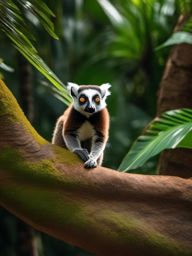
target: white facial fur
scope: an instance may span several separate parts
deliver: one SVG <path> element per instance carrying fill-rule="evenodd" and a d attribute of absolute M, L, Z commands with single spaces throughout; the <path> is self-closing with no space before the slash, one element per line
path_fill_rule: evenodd
<path fill-rule="evenodd" d="M 67 85 L 67 89 L 72 97 L 73 97 L 72 92 L 76 95 L 78 93 L 79 85 L 76 84 L 71 82 L 68 82 Z"/>
<path fill-rule="evenodd" d="M 77 91 L 81 88 L 79 85 L 72 83 L 68 83 L 67 88 L 73 98 L 74 102 L 74 108 L 78 111 L 87 116 L 89 116 L 101 110 L 106 107 L 106 99 L 110 94 L 109 88 L 112 86 L 109 83 L 103 84 L 100 86 L 97 87 L 101 90 L 96 90 L 95 88 L 91 88 L 88 86 L 84 89 L 79 92 Z M 87 99 L 87 101 L 83 104 L 79 102 L 79 99 L 82 95 L 86 97 Z M 94 98 L 97 94 L 100 99 L 100 101 L 98 105 L 94 100 Z M 87 107 L 93 108 L 95 112 L 91 113 L 87 112 Z"/>

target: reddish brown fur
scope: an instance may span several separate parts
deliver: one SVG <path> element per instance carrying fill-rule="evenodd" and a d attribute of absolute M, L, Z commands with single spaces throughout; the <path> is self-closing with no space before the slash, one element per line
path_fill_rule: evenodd
<path fill-rule="evenodd" d="M 105 108 L 98 112 L 92 115 L 88 118 L 79 112 L 75 110 L 71 105 L 64 113 L 63 117 L 64 127 L 65 132 L 69 131 L 70 130 L 76 130 L 80 128 L 83 124 L 86 121 L 90 122 L 97 133 L 98 132 L 102 134 L 106 141 L 108 139 L 109 123 L 109 114 L 107 108 Z"/>
<path fill-rule="evenodd" d="M 109 114 L 107 108 L 105 108 L 98 112 L 94 114 L 88 118 L 79 112 L 74 109 L 73 106 L 69 106 L 64 113 L 58 120 L 56 125 L 58 129 L 57 130 L 56 128 L 57 132 L 54 137 L 56 138 L 53 142 L 53 143 L 61 146 L 66 147 L 62 136 L 62 131 L 64 127 L 64 134 L 65 134 L 70 131 L 77 131 L 83 124 L 83 123 L 87 121 L 91 123 L 91 124 L 95 130 L 96 133 L 103 137 L 103 141 L 105 142 L 108 140 L 109 132 L 109 121 L 110 123 Z"/>

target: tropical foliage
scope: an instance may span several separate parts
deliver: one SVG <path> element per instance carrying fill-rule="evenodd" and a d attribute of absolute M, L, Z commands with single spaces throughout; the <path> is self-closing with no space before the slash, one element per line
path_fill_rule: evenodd
<path fill-rule="evenodd" d="M 151 123 L 144 133 L 144 134 L 140 136 L 135 142 L 131 148 L 129 152 L 125 157 L 119 168 L 119 170 L 126 171 L 137 168 L 141 166 L 149 159 L 162 151 L 166 149 L 182 148 L 192 148 L 192 109 L 182 109 L 180 110 L 175 110 L 169 111 L 165 113 L 159 118 L 157 118 L 153 121 Z"/>
<path fill-rule="evenodd" d="M 63 84 L 53 72 L 49 68 L 38 54 L 37 51 L 31 42 L 30 37 L 28 34 L 26 24 L 25 26 L 26 18 L 33 23 L 36 22 L 36 23 L 40 22 L 46 30 L 53 38 L 58 39 L 54 31 L 54 27 L 51 19 L 54 15 L 44 2 L 38 1 L 10 0 L 5 1 L 0 1 L 0 17 L 1 15 L 0 26 L 1 30 L 9 37 L 16 49 L 39 71 L 52 83 L 63 97 L 68 105 L 70 102 L 70 98 L 67 94 Z"/>

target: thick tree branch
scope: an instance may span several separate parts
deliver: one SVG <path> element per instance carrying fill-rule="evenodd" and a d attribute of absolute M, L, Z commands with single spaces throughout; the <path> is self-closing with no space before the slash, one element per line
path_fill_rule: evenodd
<path fill-rule="evenodd" d="M 81 247 L 98 255 L 168 255 L 192 255 L 192 180 L 165 176 L 150 176 L 126 174 L 100 167 L 89 171 L 83 168 L 82 164 L 76 156 L 66 150 L 50 144 L 39 136 L 27 121 L 13 96 L 1 81 L 0 89 L 0 204 L 7 209 L 37 229 L 70 243 Z"/>

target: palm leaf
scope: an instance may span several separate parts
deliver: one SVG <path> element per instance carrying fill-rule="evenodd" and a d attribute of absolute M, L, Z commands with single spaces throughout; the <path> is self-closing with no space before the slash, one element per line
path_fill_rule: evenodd
<path fill-rule="evenodd" d="M 54 26 L 52 21 L 51 20 L 52 17 L 55 17 L 54 13 L 52 12 L 44 2 L 37 0 L 27 0 L 29 1 L 23 0 L 15 0 L 28 12 L 29 12 L 35 16 L 39 21 L 45 29 L 53 38 L 58 39 L 58 37 L 55 33 L 54 30 Z"/>
<path fill-rule="evenodd" d="M 0 68 L 4 70 L 5 71 L 10 72 L 14 72 L 14 69 L 6 64 L 4 62 L 0 57 Z"/>
<path fill-rule="evenodd" d="M 41 1 L 30 1 L 16 0 L 14 1 L 10 0 L 4 1 L 0 0 L 0 28 L 12 42 L 14 46 L 34 67 L 49 80 L 56 89 L 62 96 L 64 101 L 67 105 L 70 104 L 71 100 L 64 85 L 48 66 L 45 63 L 39 55 L 37 51 L 31 42 L 27 33 L 27 29 L 25 25 L 25 20 L 20 9 L 15 3 L 19 3 L 23 8 L 33 12 L 33 15 L 36 15 L 45 28 L 55 39 L 57 37 L 54 33 L 52 24 L 49 16 L 53 14 L 52 13 L 45 4 Z"/>
<path fill-rule="evenodd" d="M 116 9 L 114 5 L 107 0 L 97 0 L 97 1 L 107 16 L 110 20 L 113 25 L 119 27 L 117 26 L 121 26 L 124 22 L 124 18 L 117 9 Z"/>
<path fill-rule="evenodd" d="M 180 31 L 182 32 L 177 32 L 173 33 L 171 37 L 165 42 L 156 48 L 156 50 L 159 50 L 166 47 L 178 44 L 185 43 L 192 44 L 192 34 L 188 32 Z"/>
<path fill-rule="evenodd" d="M 176 1 L 177 6 L 178 5 L 180 12 L 185 14 L 186 13 L 191 13 L 192 9 L 192 1 L 190 0 L 183 0 L 181 1 Z"/>
<path fill-rule="evenodd" d="M 146 1 L 142 0 L 123 0 L 115 1 L 101 0 L 97 0 L 97 1 L 103 10 L 110 21 L 113 27 L 113 31 L 108 38 L 107 43 L 107 51 L 109 55 L 129 62 L 133 60 L 136 63 L 140 63 L 148 50 L 147 45 L 151 45 L 152 46 L 158 43 L 158 41 L 162 36 L 167 34 L 170 27 L 166 25 L 169 20 L 173 15 L 175 11 L 174 1 L 158 0 L 148 0 L 146 5 Z"/>
<path fill-rule="evenodd" d="M 192 16 L 189 18 L 188 19 L 185 23 L 182 30 L 186 32 L 192 33 Z"/>
<path fill-rule="evenodd" d="M 125 157 L 120 165 L 119 170 L 125 172 L 137 168 L 141 166 L 150 158 L 158 154 L 162 151 L 166 149 L 172 149 L 178 147 L 188 148 L 192 148 L 192 109 L 182 109 L 180 110 L 176 110 L 165 112 L 161 117 L 156 119 L 152 122 L 144 133 L 144 134 L 139 137 L 135 142 L 128 153 Z"/>

